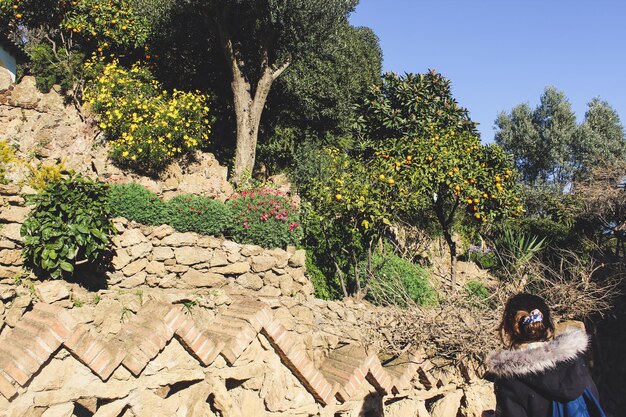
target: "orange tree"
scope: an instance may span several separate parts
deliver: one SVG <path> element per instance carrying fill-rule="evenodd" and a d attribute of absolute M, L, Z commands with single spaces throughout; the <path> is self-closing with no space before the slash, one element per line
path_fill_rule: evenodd
<path fill-rule="evenodd" d="M 434 217 L 450 249 L 451 261 L 451 276 L 454 284 L 457 249 L 452 235 L 461 221 L 469 221 L 478 226 L 498 221 L 508 216 L 519 216 L 523 210 L 518 195 L 517 174 L 513 167 L 511 158 L 497 145 L 484 146 L 480 142 L 474 124 L 469 118 L 467 110 L 459 106 L 451 94 L 450 81 L 433 71 L 426 74 L 385 75 L 381 86 L 374 86 L 359 107 L 360 115 L 355 125 L 359 139 L 357 148 L 361 156 L 367 158 L 369 171 L 379 179 L 376 188 L 386 190 L 377 193 L 387 199 L 388 219 L 411 221 L 424 216 Z"/>
<path fill-rule="evenodd" d="M 76 105 L 80 107 L 85 77 L 84 61 L 93 54 L 109 54 L 114 53 L 125 56 L 132 60 L 143 53 L 150 31 L 151 24 L 134 5 L 134 0 L 77 0 L 73 1 L 59 0 L 0 0 L 0 23 L 4 23 L 10 35 L 23 43 L 30 57 L 29 70 L 37 79 L 38 87 L 45 91 L 49 90 L 53 84 L 60 84 L 63 90 L 67 92 Z"/>
<path fill-rule="evenodd" d="M 391 218 L 396 202 L 391 189 L 380 186 L 376 172 L 370 165 L 371 160 L 334 148 L 325 150 L 323 155 L 318 155 L 321 168 L 305 188 L 301 191 L 306 200 L 303 205 L 305 216 L 306 244 L 314 253 L 316 264 L 324 268 L 327 275 L 336 275 L 341 293 L 345 296 L 353 295 L 360 299 L 366 295 L 368 286 L 361 278 L 367 276 L 369 271 L 359 271 L 359 266 L 365 260 L 370 265 L 375 244 L 384 234 L 391 222 Z"/>

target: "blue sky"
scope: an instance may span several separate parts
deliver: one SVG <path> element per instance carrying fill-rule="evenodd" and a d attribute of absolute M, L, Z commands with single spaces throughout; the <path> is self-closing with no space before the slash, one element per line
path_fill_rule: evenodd
<path fill-rule="evenodd" d="M 517 104 L 527 102 L 536 107 L 545 86 L 552 85 L 566 92 L 580 123 L 591 98 L 598 96 L 610 103 L 619 113 L 623 125 L 626 121 L 626 0 L 361 0 L 350 20 L 353 25 L 371 27 L 379 37 L 384 56 L 383 71 L 423 73 L 429 69 L 437 70 L 452 81 L 453 93 L 458 102 L 469 109 L 472 119 L 478 123 L 483 142 L 492 142 L 494 133 L 493 122 L 501 110 L 509 111 Z"/>

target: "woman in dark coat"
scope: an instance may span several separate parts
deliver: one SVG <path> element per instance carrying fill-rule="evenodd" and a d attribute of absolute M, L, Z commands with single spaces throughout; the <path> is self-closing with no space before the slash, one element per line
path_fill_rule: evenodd
<path fill-rule="evenodd" d="M 487 364 L 488 372 L 495 381 L 495 390 L 497 402 L 496 417 L 552 417 L 552 401 L 567 402 L 580 397 L 588 387 L 597 400 L 598 396 L 596 387 L 590 375 L 584 359 L 584 354 L 588 346 L 588 337 L 584 331 L 574 328 L 568 329 L 558 336 L 554 337 L 554 328 L 549 308 L 542 298 L 529 294 L 520 294 L 510 298 L 506 305 L 500 329 L 502 338 L 509 349 L 489 355 Z"/>

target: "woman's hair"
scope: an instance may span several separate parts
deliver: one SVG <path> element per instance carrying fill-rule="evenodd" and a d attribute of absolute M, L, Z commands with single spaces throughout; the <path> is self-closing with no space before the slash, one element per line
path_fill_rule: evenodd
<path fill-rule="evenodd" d="M 520 293 L 509 298 L 506 304 L 502 320 L 499 329 L 502 340 L 509 348 L 514 347 L 525 343 L 551 340 L 554 335 L 554 327 L 549 307 L 541 297 L 526 293 Z"/>

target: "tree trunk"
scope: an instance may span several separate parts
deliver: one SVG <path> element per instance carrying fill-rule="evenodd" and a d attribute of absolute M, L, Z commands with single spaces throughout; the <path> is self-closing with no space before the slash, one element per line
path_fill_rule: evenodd
<path fill-rule="evenodd" d="M 459 205 L 459 197 L 456 198 L 450 212 L 446 215 L 444 207 L 443 193 L 440 192 L 437 196 L 434 197 L 434 210 L 443 232 L 443 234 L 450 251 L 451 269 L 451 283 L 453 288 L 456 289 L 456 267 L 457 259 L 456 244 L 453 239 L 450 229 L 453 222 L 455 213 Z"/>
<path fill-rule="evenodd" d="M 457 252 L 456 243 L 453 239 L 451 233 L 447 229 L 443 231 L 445 240 L 449 247 L 450 252 L 451 268 L 451 280 L 453 288 L 457 287 L 456 286 L 456 274 Z"/>
<path fill-rule="evenodd" d="M 216 23 L 223 50 L 232 74 L 231 89 L 233 93 L 233 101 L 236 119 L 236 145 L 234 166 L 232 179 L 235 184 L 239 184 L 251 176 L 254 167 L 259 125 L 264 107 L 273 82 L 290 64 L 289 60 L 279 66 L 269 62 L 267 45 L 262 45 L 264 58 L 260 68 L 261 74 L 256 83 L 254 90 L 251 83 L 242 70 L 245 65 L 245 58 L 236 50 L 232 39 L 226 28 L 222 26 L 222 22 L 218 19 Z"/>

